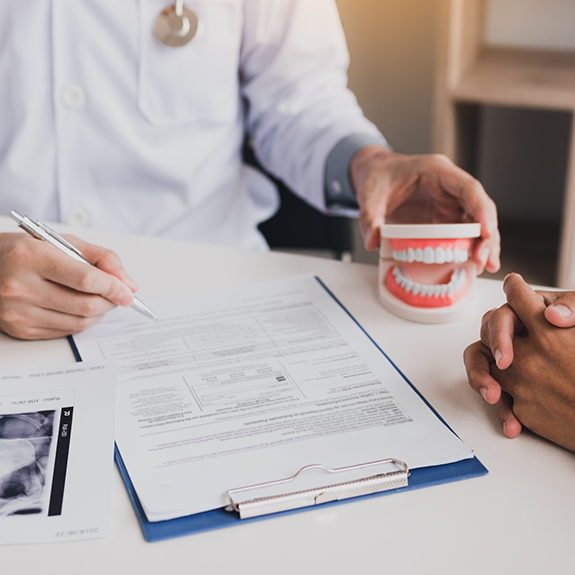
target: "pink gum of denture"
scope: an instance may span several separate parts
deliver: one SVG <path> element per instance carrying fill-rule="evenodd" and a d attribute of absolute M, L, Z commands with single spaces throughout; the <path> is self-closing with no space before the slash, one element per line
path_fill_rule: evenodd
<path fill-rule="evenodd" d="M 465 284 L 456 292 L 450 297 L 447 293 L 443 296 L 423 296 L 419 294 L 415 295 L 411 292 L 406 292 L 404 288 L 397 283 L 393 273 L 393 266 L 388 269 L 386 280 L 386 286 L 390 293 L 402 301 L 414 307 L 421 308 L 438 308 L 452 306 L 463 298 L 467 293 L 471 284 L 469 274 L 467 274 Z"/>

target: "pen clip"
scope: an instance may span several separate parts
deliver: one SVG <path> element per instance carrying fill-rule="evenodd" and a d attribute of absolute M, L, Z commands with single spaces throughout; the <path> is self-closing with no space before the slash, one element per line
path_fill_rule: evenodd
<path fill-rule="evenodd" d="M 77 255 L 82 256 L 82 252 L 75 246 L 70 242 L 49 227 L 38 220 L 34 221 L 39 227 L 56 240 L 63 244 L 69 249 L 77 254 Z"/>
<path fill-rule="evenodd" d="M 41 240 L 45 240 L 41 233 L 44 230 L 37 230 L 38 227 L 36 223 L 26 216 L 23 216 L 14 210 L 12 210 L 10 214 L 12 218 L 18 225 L 21 228 L 31 235 L 35 238 Z"/>
<path fill-rule="evenodd" d="M 27 216 L 23 216 L 13 209 L 10 214 L 10 215 L 17 223 L 19 227 L 20 227 L 29 233 L 34 237 L 41 240 L 46 240 L 43 234 L 50 236 L 54 241 L 60 244 L 77 255 L 81 257 L 82 255 L 81 251 L 75 246 L 48 226 L 38 220 L 34 221 Z"/>

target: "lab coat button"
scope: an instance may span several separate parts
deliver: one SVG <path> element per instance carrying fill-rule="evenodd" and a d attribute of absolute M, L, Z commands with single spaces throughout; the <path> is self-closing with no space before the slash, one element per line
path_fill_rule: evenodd
<path fill-rule="evenodd" d="M 85 100 L 85 92 L 80 86 L 76 85 L 71 85 L 63 90 L 62 95 L 62 101 L 65 106 L 69 108 L 79 108 L 84 104 Z"/>
<path fill-rule="evenodd" d="M 88 216 L 86 212 L 80 209 L 74 209 L 67 215 L 66 221 L 69 225 L 79 227 L 85 227 L 88 223 Z"/>

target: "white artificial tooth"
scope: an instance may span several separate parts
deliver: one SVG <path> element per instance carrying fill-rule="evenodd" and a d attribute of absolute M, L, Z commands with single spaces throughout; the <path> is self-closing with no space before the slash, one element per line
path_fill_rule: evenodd
<path fill-rule="evenodd" d="M 412 287 L 412 291 L 414 295 L 418 295 L 419 294 L 421 290 L 421 286 L 418 282 L 414 282 Z"/>
<path fill-rule="evenodd" d="M 413 248 L 409 247 L 407 251 L 407 262 L 412 263 L 414 260 L 415 262 L 415 251 Z"/>
<path fill-rule="evenodd" d="M 447 286 L 447 293 L 449 297 L 452 297 L 454 295 L 455 289 L 453 282 L 450 282 Z"/>
<path fill-rule="evenodd" d="M 397 275 L 396 279 L 397 283 L 402 284 L 402 282 L 406 281 L 407 277 L 408 277 L 404 269 L 400 266 L 396 266 L 397 270 Z"/>
<path fill-rule="evenodd" d="M 428 286 L 424 284 L 421 284 L 420 287 L 420 295 L 424 297 L 428 295 Z"/>
<path fill-rule="evenodd" d="M 407 261 L 407 252 L 406 250 L 402 250 L 402 261 Z"/>
<path fill-rule="evenodd" d="M 440 285 L 435 285 L 433 288 L 433 296 L 437 298 L 440 294 L 442 286 Z"/>
<path fill-rule="evenodd" d="M 451 263 L 453 260 L 453 250 L 450 248 L 446 248 L 445 251 L 445 262 L 447 263 Z"/>
<path fill-rule="evenodd" d="M 428 246 L 423 250 L 423 263 L 428 264 L 433 264 L 435 261 L 433 248 L 432 248 Z"/>
<path fill-rule="evenodd" d="M 406 279 L 406 281 L 404 287 L 407 293 L 411 292 L 413 288 L 413 281 L 410 279 Z"/>
<path fill-rule="evenodd" d="M 444 248 L 438 246 L 435 250 L 435 263 L 438 264 L 444 264 L 446 261 L 446 257 Z"/>
<path fill-rule="evenodd" d="M 424 261 L 423 260 L 423 251 L 421 248 L 417 248 L 415 251 L 415 261 L 420 262 Z"/>
<path fill-rule="evenodd" d="M 440 294 L 441 296 L 445 296 L 448 290 L 448 285 L 446 284 L 444 284 L 440 286 L 441 288 Z"/>
<path fill-rule="evenodd" d="M 393 266 L 395 267 L 392 270 L 392 275 L 397 278 L 399 273 L 398 267 L 397 266 Z"/>
<path fill-rule="evenodd" d="M 460 249 L 455 247 L 454 251 L 454 255 L 453 260 L 456 263 L 463 263 L 467 261 L 468 259 L 468 254 L 467 250 Z"/>

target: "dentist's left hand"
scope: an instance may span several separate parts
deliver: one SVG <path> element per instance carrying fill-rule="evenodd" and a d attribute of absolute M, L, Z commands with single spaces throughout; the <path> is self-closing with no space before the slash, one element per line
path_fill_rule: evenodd
<path fill-rule="evenodd" d="M 371 251 L 379 246 L 380 226 L 385 223 L 461 223 L 475 221 L 481 224 L 481 238 L 475 243 L 473 258 L 480 274 L 485 269 L 493 273 L 499 269 L 500 239 L 498 228 L 496 207 L 479 182 L 444 156 L 439 154 L 410 156 L 394 153 L 380 146 L 367 146 L 359 151 L 352 160 L 350 170 L 360 208 L 360 224 L 364 235 L 365 247 Z"/>

